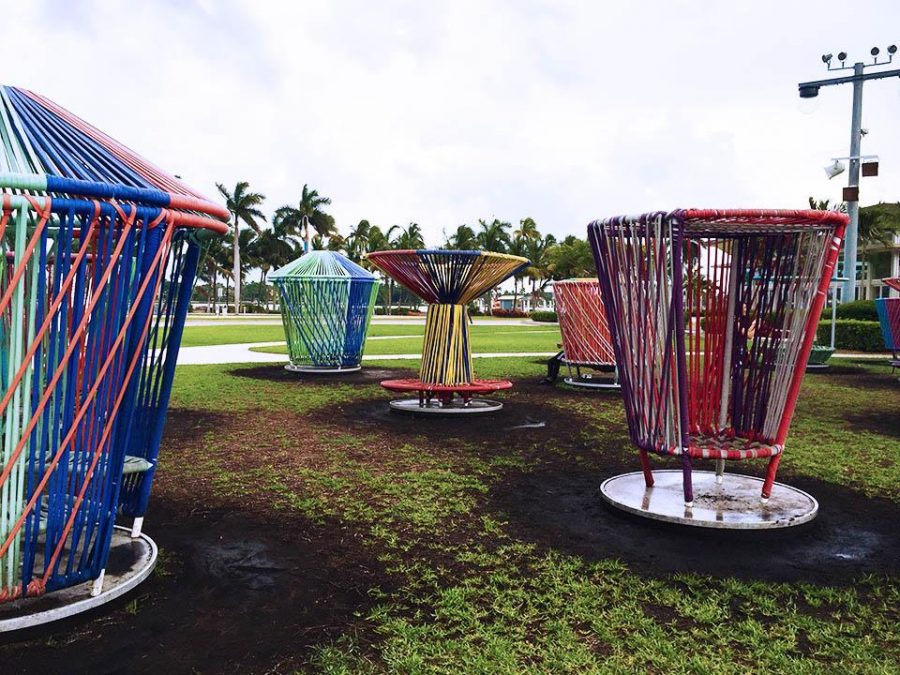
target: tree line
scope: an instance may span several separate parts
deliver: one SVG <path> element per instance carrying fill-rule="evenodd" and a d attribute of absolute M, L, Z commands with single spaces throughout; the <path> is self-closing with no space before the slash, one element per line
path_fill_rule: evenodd
<path fill-rule="evenodd" d="M 394 225 L 384 228 L 365 219 L 350 227 L 346 235 L 342 234 L 333 217 L 326 211 L 332 200 L 304 184 L 296 204 L 285 204 L 276 209 L 269 220 L 263 211 L 266 195 L 252 190 L 248 182 L 240 181 L 231 189 L 217 182 L 217 186 L 231 215 L 229 220 L 230 230 L 226 237 L 211 240 L 199 277 L 206 285 L 208 301 L 216 308 L 221 284 L 225 286 L 225 301 L 233 294 L 234 312 L 242 305 L 241 289 L 251 270 L 260 270 L 259 284 L 253 284 L 257 301 L 266 303 L 274 299 L 274 291 L 266 282 L 269 273 L 303 254 L 305 237 L 309 237 L 312 249 L 321 249 L 341 252 L 355 262 L 370 269 L 364 254 L 385 249 L 427 249 L 421 226 L 413 222 L 405 226 Z M 572 234 L 559 241 L 551 234 L 543 235 L 532 217 L 520 219 L 518 226 L 499 219 L 479 219 L 475 225 L 461 224 L 437 246 L 455 250 L 481 250 L 522 256 L 531 260 L 531 265 L 514 277 L 514 306 L 518 307 L 519 297 L 528 291 L 536 301 L 550 281 L 567 278 L 593 276 L 596 272 L 588 242 Z M 396 298 L 393 280 L 388 279 L 386 305 L 389 311 Z"/>

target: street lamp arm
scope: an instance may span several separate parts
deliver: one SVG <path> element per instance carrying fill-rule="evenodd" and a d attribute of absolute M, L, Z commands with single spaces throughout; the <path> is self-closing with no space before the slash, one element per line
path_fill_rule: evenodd
<path fill-rule="evenodd" d="M 892 70 L 854 75 L 844 77 L 799 83 L 798 87 L 800 90 L 816 88 L 825 86 L 842 84 L 894 77 L 900 77 L 900 68 Z"/>

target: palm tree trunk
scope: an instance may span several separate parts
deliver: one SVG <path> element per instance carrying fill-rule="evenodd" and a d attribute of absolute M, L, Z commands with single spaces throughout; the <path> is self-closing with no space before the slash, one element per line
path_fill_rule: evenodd
<path fill-rule="evenodd" d="M 213 314 L 217 313 L 218 290 L 218 286 L 217 281 L 218 273 L 217 269 L 214 269 L 212 277 L 212 304 Z"/>
<path fill-rule="evenodd" d="M 265 268 L 261 268 L 261 283 L 262 289 L 261 289 L 264 308 L 267 312 L 269 309 L 269 296 L 266 283 L 267 274 L 267 270 Z"/>
<path fill-rule="evenodd" d="M 234 251 L 233 262 L 234 287 L 235 291 L 234 296 L 235 315 L 239 315 L 240 311 L 240 257 L 239 234 L 239 229 L 236 217 L 235 218 Z"/>
<path fill-rule="evenodd" d="M 393 296 L 394 280 L 391 278 L 389 281 L 389 288 L 386 313 L 389 317 L 391 314 Z"/>

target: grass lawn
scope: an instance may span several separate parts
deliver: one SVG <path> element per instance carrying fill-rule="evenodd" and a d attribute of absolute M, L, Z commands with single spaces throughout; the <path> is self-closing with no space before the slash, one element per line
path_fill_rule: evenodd
<path fill-rule="evenodd" d="M 284 341 L 284 329 L 280 323 L 263 325 L 239 325 L 185 326 L 182 343 L 184 347 L 228 344 L 241 344 L 259 342 Z M 368 337 L 381 336 L 419 336 L 424 334 L 424 324 L 399 325 L 391 324 L 372 324 L 369 329 Z M 488 330 L 492 327 L 480 327 Z"/>
<path fill-rule="evenodd" d="M 555 352 L 561 338 L 557 324 L 536 324 L 532 325 L 500 324 L 493 326 L 477 325 L 469 326 L 475 352 Z M 184 331 L 183 346 L 195 346 L 260 342 L 284 340 L 283 328 L 279 325 L 261 326 L 187 326 Z M 424 324 L 401 325 L 389 324 L 374 324 L 369 329 L 368 338 L 378 338 L 391 337 L 392 339 L 367 339 L 365 350 L 366 355 L 421 353 Z M 256 348 L 260 351 L 274 353 L 287 353 L 286 346 Z"/>
<path fill-rule="evenodd" d="M 523 353 L 556 352 L 561 338 L 558 327 L 502 326 L 495 327 L 483 326 L 470 326 L 473 353 Z M 388 339 L 366 339 L 365 356 L 400 354 L 412 354 L 421 352 L 423 339 L 420 334 L 416 337 L 400 337 Z M 253 348 L 253 351 L 282 354 L 287 354 L 287 345 L 281 346 Z M 381 328 L 392 328 L 395 326 L 381 326 Z"/>
<path fill-rule="evenodd" d="M 632 523 L 597 505 L 596 485 L 608 475 L 638 468 L 619 397 L 536 384 L 545 369 L 536 359 L 496 358 L 477 362 L 480 377 L 513 377 L 516 387 L 502 397 L 507 407 L 491 421 L 409 422 L 384 412 L 389 396 L 376 384 L 383 375 L 417 367 L 417 361 L 372 361 L 357 380 L 302 381 L 277 366 L 179 366 L 151 511 L 203 538 L 254 540 L 264 532 L 276 532 L 264 558 L 251 558 L 253 575 L 276 574 L 272 590 L 241 591 L 240 584 L 222 581 L 223 610 L 208 608 L 219 588 L 203 582 L 211 570 L 197 565 L 192 549 L 156 522 L 166 568 L 139 605 L 97 627 L 66 633 L 54 656 L 94 644 L 89 639 L 122 623 L 142 635 L 153 633 L 154 650 L 190 643 L 180 665 L 200 669 L 232 642 L 253 641 L 250 654 L 231 656 L 235 672 L 418 673 L 596 673 L 897 672 L 900 661 L 900 590 L 894 562 L 873 570 L 864 555 L 854 562 L 831 558 L 829 551 L 779 562 L 801 538 L 808 550 L 830 539 L 843 511 L 859 512 L 858 544 L 865 550 L 869 524 L 900 515 L 900 385 L 884 365 L 858 362 L 806 377 L 779 478 L 819 495 L 823 508 L 818 531 L 741 543 L 706 539 L 691 530 L 661 531 L 649 523 Z M 881 530 L 873 549 L 897 550 L 897 543 Z M 761 461 L 729 468 L 760 475 Z M 708 564 L 706 556 L 724 556 L 726 563 Z"/>

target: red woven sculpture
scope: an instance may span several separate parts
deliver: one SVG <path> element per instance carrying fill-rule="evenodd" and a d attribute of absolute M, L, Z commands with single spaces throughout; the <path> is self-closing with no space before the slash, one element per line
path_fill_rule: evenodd
<path fill-rule="evenodd" d="M 583 367 L 615 373 L 615 356 L 608 325 L 601 297 L 600 286 L 596 279 L 569 279 L 553 283 L 555 304 L 561 332 L 564 355 L 563 360 L 569 369 L 567 383 L 581 386 L 618 388 L 616 376 L 611 382 L 598 381 L 590 376 L 583 375 L 581 371 Z"/>

